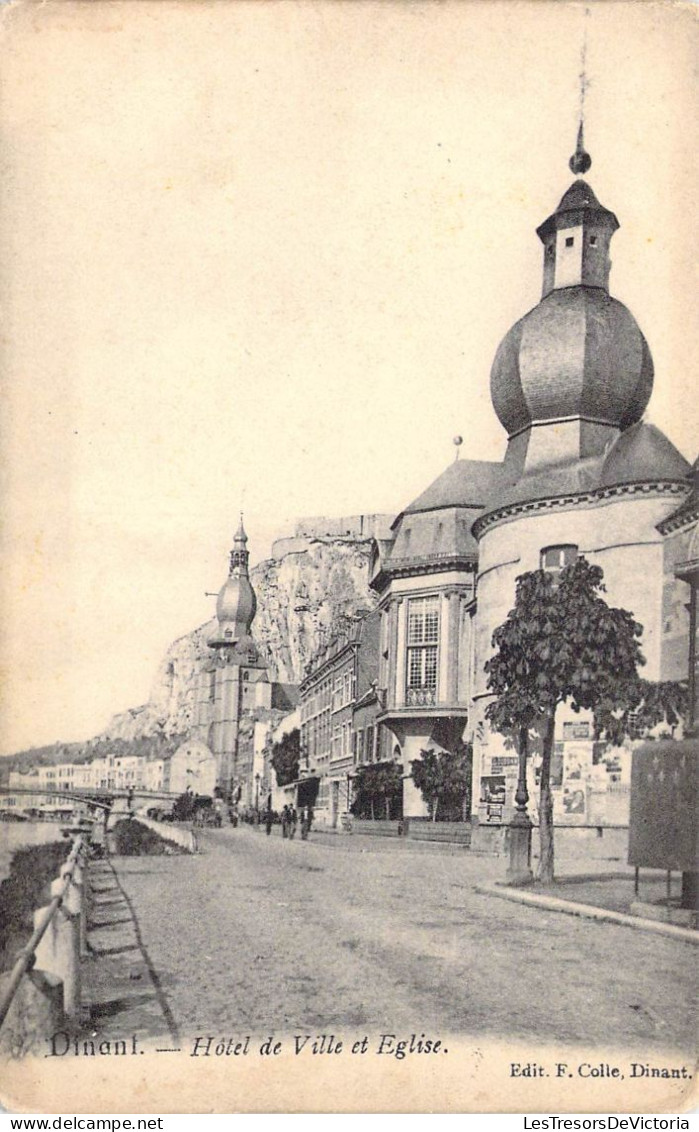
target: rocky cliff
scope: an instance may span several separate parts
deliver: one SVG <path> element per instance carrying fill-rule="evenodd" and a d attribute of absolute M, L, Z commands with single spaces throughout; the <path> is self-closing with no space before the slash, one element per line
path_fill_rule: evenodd
<path fill-rule="evenodd" d="M 271 678 L 283 683 L 298 683 L 315 651 L 349 617 L 373 608 L 376 598 L 368 586 L 368 569 L 371 541 L 366 535 L 348 531 L 343 534 L 297 534 L 294 538 L 275 544 L 276 556 L 262 562 L 251 571 L 251 579 L 257 595 L 258 609 L 252 630 L 255 641 L 268 662 Z M 112 739 L 131 739 L 158 733 L 169 735 L 187 732 L 192 722 L 197 682 L 202 667 L 210 654 L 206 642 L 216 625 L 212 620 L 172 643 L 159 667 L 149 703 L 114 717 L 101 737 Z"/>

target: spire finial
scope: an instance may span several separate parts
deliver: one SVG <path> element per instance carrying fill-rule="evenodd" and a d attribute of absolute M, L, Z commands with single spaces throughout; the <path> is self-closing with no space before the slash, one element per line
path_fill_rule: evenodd
<path fill-rule="evenodd" d="M 462 436 L 456 435 L 453 439 L 453 443 L 455 447 L 455 460 L 459 459 L 460 452 L 460 448 L 463 442 Z"/>
<path fill-rule="evenodd" d="M 579 74 L 580 90 L 579 121 L 576 149 L 569 161 L 569 167 L 574 174 L 578 175 L 586 173 L 591 166 L 591 158 L 584 148 L 585 99 L 590 83 L 587 77 L 587 67 L 586 63 L 587 51 L 587 21 L 591 11 L 586 7 L 585 12 L 584 39 L 581 54 L 581 69 Z"/>

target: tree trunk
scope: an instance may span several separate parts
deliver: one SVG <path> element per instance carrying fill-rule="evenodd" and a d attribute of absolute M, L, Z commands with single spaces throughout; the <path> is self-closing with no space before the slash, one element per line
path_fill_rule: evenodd
<path fill-rule="evenodd" d="M 374 798 L 372 794 L 370 797 L 370 806 L 371 820 L 374 821 L 375 819 L 374 802 Z"/>
<path fill-rule="evenodd" d="M 547 722 L 543 738 L 543 746 L 540 785 L 539 817 L 540 849 L 538 872 L 538 879 L 544 883 L 551 883 L 554 878 L 554 844 L 553 821 L 553 803 L 550 785 L 550 772 L 555 732 L 555 707 Z"/>
<path fill-rule="evenodd" d="M 432 810 L 432 821 L 436 822 L 437 817 L 437 813 L 439 802 L 438 796 L 435 796 L 433 803 Z"/>
<path fill-rule="evenodd" d="M 385 795 L 385 807 L 386 821 L 390 820 L 390 807 L 389 796 Z"/>

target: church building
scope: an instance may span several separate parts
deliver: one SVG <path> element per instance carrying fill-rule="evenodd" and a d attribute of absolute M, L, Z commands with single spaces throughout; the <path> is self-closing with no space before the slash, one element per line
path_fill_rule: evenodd
<path fill-rule="evenodd" d="M 375 542 L 371 579 L 381 610 L 380 719 L 392 734 L 394 756 L 403 763 L 405 817 L 423 818 L 426 806 L 410 780 L 410 762 L 427 748 L 451 750 L 464 740 L 473 742 L 473 847 L 496 848 L 513 814 L 517 758 L 503 736 L 491 731 L 484 713 L 490 699 L 484 666 L 492 651 L 492 635 L 514 604 L 516 576 L 540 568 L 556 573 L 581 555 L 603 569 L 609 603 L 629 609 L 643 626 L 644 677 L 652 680 L 686 678 L 689 631 L 687 611 L 695 552 L 690 549 L 692 521 L 696 525 L 696 495 L 691 509 L 690 465 L 668 439 L 643 417 L 653 388 L 654 372 L 650 348 L 632 313 L 609 293 L 610 243 L 620 223 L 582 178 L 592 162 L 583 148 L 582 126 L 570 167 L 576 178 L 538 231 L 543 257 L 541 301 L 509 330 L 497 350 L 489 382 L 493 408 L 509 439 L 502 463 L 458 459 L 395 519 L 390 538 Z M 556 764 L 553 770 L 555 821 L 572 824 L 626 824 L 628 817 L 628 759 L 594 742 L 589 719 L 560 709 L 557 719 Z M 668 559 L 666 539 L 681 530 L 681 547 Z M 535 799 L 536 757 L 531 768 L 530 796 Z M 671 619 L 675 645 L 667 644 L 668 624 Z"/>

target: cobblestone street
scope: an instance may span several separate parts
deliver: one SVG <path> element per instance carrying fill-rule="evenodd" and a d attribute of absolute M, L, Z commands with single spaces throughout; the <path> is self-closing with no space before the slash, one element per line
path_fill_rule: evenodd
<path fill-rule="evenodd" d="M 127 962 L 145 964 L 155 977 L 173 1036 L 297 1031 L 411 1031 L 631 1047 L 644 1050 L 678 1048 L 688 1053 L 694 1045 L 694 947 L 630 929 L 515 905 L 473 892 L 474 883 L 502 875 L 502 861 L 378 838 L 312 836 L 311 842 L 287 841 L 246 827 L 205 832 L 199 856 L 113 858 L 118 878 L 133 913 L 142 955 L 127 948 Z M 121 1029 L 126 1019 L 114 1013 L 103 1025 Z"/>

